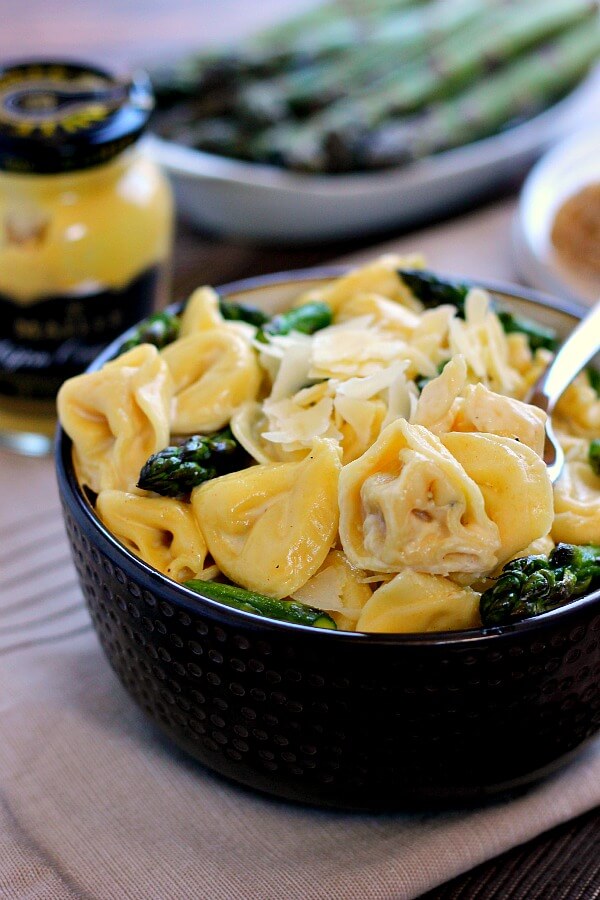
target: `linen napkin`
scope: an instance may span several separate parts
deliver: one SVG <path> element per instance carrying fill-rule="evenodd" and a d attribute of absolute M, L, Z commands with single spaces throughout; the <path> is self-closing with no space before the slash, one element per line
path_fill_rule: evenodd
<path fill-rule="evenodd" d="M 28 900 L 186 898 L 221 900 L 302 900 L 411 898 L 600 803 L 600 741 L 593 743 L 569 767 L 515 799 L 494 802 L 468 810 L 373 815 L 323 811 L 269 799 L 221 779 L 183 755 L 146 720 L 109 668 L 89 623 L 63 534 L 51 460 L 20 459 L 0 452 L 0 772 L 0 897 Z M 510 279 L 506 237 L 512 207 L 504 205 L 401 242 L 400 249 L 424 249 L 435 268 Z"/>

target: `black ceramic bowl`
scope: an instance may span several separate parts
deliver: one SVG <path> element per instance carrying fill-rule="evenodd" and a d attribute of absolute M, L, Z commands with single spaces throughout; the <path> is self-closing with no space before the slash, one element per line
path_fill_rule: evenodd
<path fill-rule="evenodd" d="M 72 466 L 70 440 L 60 431 L 57 449 L 58 479 L 73 556 L 96 631 L 110 663 L 133 698 L 174 742 L 208 767 L 243 784 L 282 797 L 317 804 L 354 808 L 400 807 L 404 804 L 468 801 L 531 783 L 563 765 L 598 729 L 600 722 L 600 591 L 535 619 L 506 627 L 431 634 L 386 635 L 334 632 L 272 621 L 226 607 L 181 587 L 131 555 L 100 523 L 78 485 Z M 319 282 L 331 275 L 331 269 L 267 277 L 226 287 L 221 293 L 274 308 L 284 306 L 298 289 L 298 281 Z M 531 316 L 536 314 L 566 333 L 580 312 L 529 292 L 488 285 L 508 306 Z M 114 344 L 92 366 L 97 369 L 114 351 Z"/>

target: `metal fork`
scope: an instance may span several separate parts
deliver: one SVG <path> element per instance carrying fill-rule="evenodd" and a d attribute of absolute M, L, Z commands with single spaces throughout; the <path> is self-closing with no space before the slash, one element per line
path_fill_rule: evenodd
<path fill-rule="evenodd" d="M 600 350 L 600 302 L 598 302 L 579 324 L 562 345 L 552 363 L 534 386 L 526 401 L 542 409 L 548 414 L 545 430 L 545 442 L 543 458 L 547 465 L 550 479 L 553 483 L 558 480 L 564 464 L 564 454 L 552 427 L 551 416 L 556 404 L 568 386 L 584 367 Z"/>

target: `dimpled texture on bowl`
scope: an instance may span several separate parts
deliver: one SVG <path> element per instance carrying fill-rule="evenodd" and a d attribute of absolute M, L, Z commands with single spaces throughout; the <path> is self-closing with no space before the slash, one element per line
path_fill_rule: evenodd
<path fill-rule="evenodd" d="M 458 641 L 414 641 L 377 636 L 346 635 L 268 623 L 202 600 L 182 602 L 180 589 L 141 567 L 100 531 L 84 508 L 75 509 L 66 493 L 65 519 L 73 556 L 92 619 L 107 658 L 134 699 L 177 744 L 213 770 L 269 793 L 310 803 L 363 808 L 394 807 L 406 802 L 470 800 L 536 780 L 562 763 L 600 725 L 600 611 L 592 616 L 590 604 L 574 605 L 567 614 L 538 621 L 538 627 Z"/>
<path fill-rule="evenodd" d="M 367 635 L 320 630 L 271 621 L 221 605 L 188 592 L 137 560 L 103 528 L 78 486 L 72 464 L 70 439 L 60 432 L 57 449 L 57 470 L 66 526 L 74 560 L 97 634 L 108 660 L 135 701 L 173 741 L 210 769 L 264 792 L 312 804 L 359 809 L 400 808 L 404 805 L 467 802 L 532 783 L 565 763 L 600 727 L 600 597 L 598 593 L 541 617 L 501 629 L 422 635 Z"/>

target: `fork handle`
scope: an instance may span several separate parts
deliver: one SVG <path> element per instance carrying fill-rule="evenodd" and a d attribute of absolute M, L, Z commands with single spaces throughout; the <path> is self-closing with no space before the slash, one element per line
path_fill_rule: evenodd
<path fill-rule="evenodd" d="M 560 397 L 568 386 L 589 361 L 600 351 L 600 301 L 595 306 L 577 326 L 560 348 L 554 360 L 536 384 L 529 398 L 529 402 L 551 413 Z"/>

